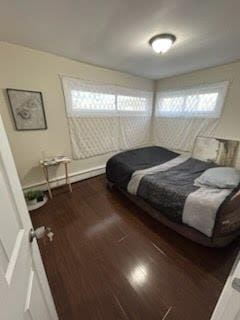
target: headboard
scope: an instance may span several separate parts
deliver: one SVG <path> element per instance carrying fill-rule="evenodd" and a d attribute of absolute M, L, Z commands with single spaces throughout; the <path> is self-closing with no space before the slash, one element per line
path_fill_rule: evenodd
<path fill-rule="evenodd" d="M 200 136 L 196 138 L 192 154 L 193 158 L 196 158 L 204 161 L 213 162 L 219 165 L 224 166 L 231 166 L 235 168 L 237 159 L 239 146 L 239 141 L 223 139 L 217 138 Z"/>

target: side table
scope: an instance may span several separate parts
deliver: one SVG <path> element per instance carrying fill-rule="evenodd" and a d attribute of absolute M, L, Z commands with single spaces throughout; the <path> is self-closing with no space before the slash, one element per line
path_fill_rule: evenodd
<path fill-rule="evenodd" d="M 72 188 L 68 173 L 68 165 L 71 161 L 71 159 L 67 157 L 56 157 L 52 159 L 42 160 L 40 161 L 40 165 L 42 168 L 44 176 L 46 180 L 48 191 L 50 199 L 54 198 L 53 197 L 51 189 L 51 185 L 50 185 L 48 168 L 52 166 L 60 165 L 63 164 L 65 168 L 65 174 L 66 184 L 68 185 L 69 191 L 70 192 L 72 192 Z"/>

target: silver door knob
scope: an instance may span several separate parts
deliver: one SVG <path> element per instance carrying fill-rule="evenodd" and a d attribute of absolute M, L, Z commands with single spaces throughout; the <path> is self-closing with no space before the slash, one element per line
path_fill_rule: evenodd
<path fill-rule="evenodd" d="M 38 228 L 34 230 L 35 229 L 31 229 L 29 233 L 29 241 L 32 242 L 34 238 L 39 239 L 40 239 L 46 236 L 48 237 L 50 241 L 53 241 L 53 238 L 54 234 L 51 229 L 51 228 L 43 226 L 42 226 Z"/>

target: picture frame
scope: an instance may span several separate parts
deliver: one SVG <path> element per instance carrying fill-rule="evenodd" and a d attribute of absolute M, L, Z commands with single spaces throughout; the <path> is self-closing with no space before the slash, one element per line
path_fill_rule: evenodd
<path fill-rule="evenodd" d="M 12 116 L 14 121 L 15 129 L 18 131 L 45 130 L 47 129 L 47 124 L 42 92 L 36 91 L 17 89 L 8 88 L 6 89 L 11 111 Z"/>

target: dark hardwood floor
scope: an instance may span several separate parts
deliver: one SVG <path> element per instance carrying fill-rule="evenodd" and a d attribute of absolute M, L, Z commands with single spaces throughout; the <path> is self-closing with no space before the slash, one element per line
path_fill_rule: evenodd
<path fill-rule="evenodd" d="M 223 249 L 211 249 L 200 246 L 182 237 L 154 220 L 116 191 L 109 191 L 106 187 L 104 175 L 73 184 L 73 193 L 69 194 L 66 187 L 54 190 L 54 198 L 43 207 L 32 214 L 32 220 L 35 228 L 41 225 L 50 226 L 56 234 L 53 243 L 41 240 L 39 242 L 40 249 L 56 305 L 60 320 L 79 320 L 98 319 L 105 320 L 126 319 L 149 320 L 153 319 L 176 320 L 209 320 L 212 312 L 239 248 L 238 241 Z"/>

